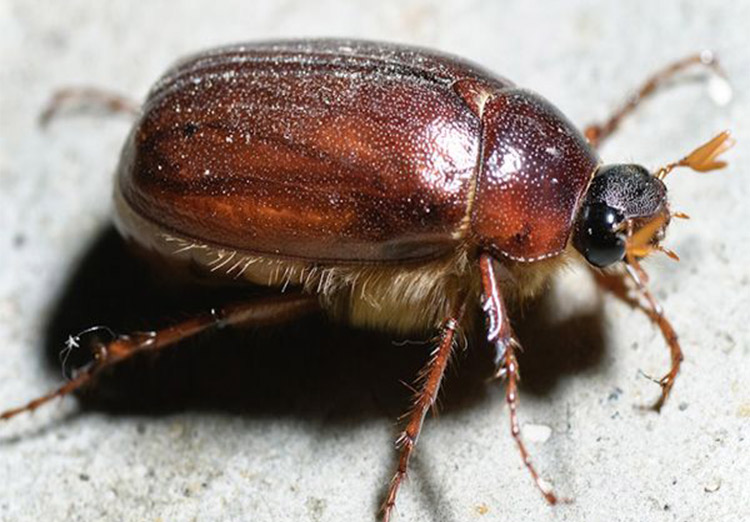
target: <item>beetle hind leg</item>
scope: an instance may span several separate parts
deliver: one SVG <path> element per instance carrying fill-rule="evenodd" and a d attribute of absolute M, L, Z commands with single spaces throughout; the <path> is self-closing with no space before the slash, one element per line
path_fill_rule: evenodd
<path fill-rule="evenodd" d="M 72 87 L 60 89 L 54 93 L 39 116 L 39 125 L 46 126 L 65 109 L 69 107 L 77 110 L 86 109 L 91 109 L 112 114 L 125 114 L 135 118 L 140 114 L 140 104 L 136 101 L 114 92 L 94 87 Z"/>
<path fill-rule="evenodd" d="M 390 482 L 387 495 L 381 510 L 384 522 L 388 522 L 395 504 L 398 491 L 401 484 L 406 475 L 409 461 L 418 439 L 427 411 L 434 405 L 444 373 L 456 343 L 456 336 L 464 311 L 463 304 L 453 317 L 448 318 L 444 323 L 439 344 L 432 353 L 428 362 L 420 372 L 418 379 L 421 383 L 421 388 L 416 392 L 413 406 L 405 416 L 408 420 L 407 424 L 398 437 L 396 444 L 400 451 L 397 470 Z"/>
<path fill-rule="evenodd" d="M 155 352 L 212 328 L 221 328 L 229 326 L 249 326 L 258 327 L 278 324 L 320 309 L 317 297 L 303 294 L 292 294 L 258 299 L 249 302 L 230 305 L 186 320 L 175 325 L 151 332 L 142 332 L 129 335 L 113 335 L 112 340 L 106 343 L 100 343 L 95 346 L 93 362 L 77 372 L 73 378 L 55 390 L 37 398 L 20 407 L 10 409 L 0 413 L 0 420 L 6 420 L 25 412 L 32 412 L 40 406 L 57 398 L 61 398 L 87 386 L 105 369 L 132 357 L 141 352 Z"/>

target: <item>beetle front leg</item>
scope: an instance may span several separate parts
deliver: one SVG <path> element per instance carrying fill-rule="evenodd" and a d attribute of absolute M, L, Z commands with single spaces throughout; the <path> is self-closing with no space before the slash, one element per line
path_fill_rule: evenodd
<path fill-rule="evenodd" d="M 511 429 L 511 433 L 518 447 L 522 460 L 532 477 L 537 487 L 550 504 L 556 504 L 559 500 L 542 479 L 531 462 L 530 456 L 521 437 L 521 431 L 517 416 L 519 370 L 515 352 L 521 348 L 511 328 L 506 308 L 495 273 L 493 257 L 483 254 L 480 258 L 480 269 L 484 299 L 483 308 L 487 317 L 488 327 L 487 339 L 496 349 L 497 377 L 506 377 L 506 401 L 508 405 Z"/>
<path fill-rule="evenodd" d="M 407 424 L 395 442 L 400 449 L 400 454 L 397 469 L 390 483 L 386 499 L 381 510 L 384 522 L 389 522 L 399 488 L 406 474 L 410 458 L 418 439 L 426 414 L 430 407 L 434 405 L 446 367 L 449 361 L 455 345 L 455 337 L 464 313 L 464 304 L 449 318 L 444 323 L 439 344 L 432 353 L 430 359 L 418 376 L 418 381 L 421 381 L 421 388 L 416 394 L 414 403 L 411 410 L 404 416 L 409 419 Z"/>
<path fill-rule="evenodd" d="M 309 295 L 298 294 L 277 296 L 255 300 L 251 302 L 231 305 L 218 309 L 212 309 L 209 313 L 192 318 L 158 331 L 115 336 L 111 341 L 97 346 L 94 362 L 84 369 L 79 371 L 72 379 L 57 389 L 33 400 L 23 406 L 0 413 L 0 420 L 7 420 L 21 413 L 33 411 L 42 405 L 56 398 L 65 396 L 91 383 L 93 379 L 105 369 L 130 358 L 139 352 L 154 352 L 212 328 L 221 328 L 229 326 L 253 326 L 257 327 L 278 324 L 320 309 L 317 298 Z"/>
<path fill-rule="evenodd" d="M 584 135 L 592 146 L 596 148 L 617 130 L 622 120 L 634 111 L 645 99 L 649 98 L 676 75 L 686 69 L 696 65 L 707 67 L 723 78 L 727 77 L 719 65 L 715 55 L 710 51 L 703 52 L 688 56 L 669 65 L 653 74 L 635 91 L 630 95 L 625 103 L 618 110 L 602 123 L 588 125 L 584 131 Z"/>
<path fill-rule="evenodd" d="M 658 326 L 670 351 L 671 365 L 669 372 L 656 382 L 662 387 L 659 399 L 650 407 L 659 413 L 665 403 L 671 391 L 683 360 L 683 354 L 678 337 L 672 325 L 665 315 L 663 309 L 649 290 L 643 276 L 643 271 L 626 263 L 626 269 L 641 299 L 633 296 L 628 286 L 625 273 L 619 273 L 611 274 L 592 269 L 592 273 L 600 286 L 614 295 L 619 299 L 633 308 L 639 309 L 647 315 L 652 322 Z"/>

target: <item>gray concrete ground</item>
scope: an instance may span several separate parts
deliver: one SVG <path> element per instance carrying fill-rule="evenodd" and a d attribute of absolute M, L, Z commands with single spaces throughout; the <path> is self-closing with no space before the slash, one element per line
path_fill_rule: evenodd
<path fill-rule="evenodd" d="M 734 99 L 726 106 L 715 105 L 702 80 L 692 74 L 640 110 L 601 152 L 606 161 L 635 160 L 653 168 L 682 155 L 720 130 L 730 127 L 738 140 L 727 170 L 714 174 L 676 173 L 669 181 L 673 206 L 694 218 L 671 226 L 668 244 L 683 257 L 679 265 L 660 257 L 648 262 L 654 288 L 681 335 L 687 357 L 671 401 L 659 416 L 634 408 L 656 397 L 657 387 L 639 373 L 658 375 L 668 367 L 668 354 L 659 335 L 643 316 L 598 293 L 583 270 L 564 273 L 545 300 L 518 322 L 525 350 L 520 415 L 535 462 L 561 495 L 574 497 L 574 504 L 548 507 L 533 487 L 509 435 L 501 387 L 486 383 L 487 357 L 475 349 L 460 358 L 446 385 L 442 415 L 428 419 L 407 484 L 400 495 L 396 520 L 705 521 L 750 521 L 750 336 L 750 234 L 748 230 L 750 115 L 750 5 L 746 2 L 633 2 L 553 1 L 540 5 L 522 1 L 331 1 L 49 2 L 2 0 L 0 12 L 0 407 L 16 405 L 61 382 L 54 360 L 66 335 L 97 322 L 151 327 L 180 317 L 187 307 L 181 297 L 159 302 L 161 289 L 136 269 L 109 227 L 111 177 L 128 125 L 126 118 L 70 116 L 41 131 L 35 120 L 48 95 L 61 85 L 97 85 L 141 97 L 164 68 L 183 53 L 223 43 L 262 38 L 332 35 L 401 41 L 435 47 L 468 57 L 547 96 L 577 123 L 605 116 L 646 74 L 676 58 L 706 48 L 717 50 L 734 86 Z M 422 344 L 393 345 L 390 339 L 308 323 L 280 332 L 210 337 L 153 361 L 143 361 L 113 375 L 85 409 L 73 398 L 0 426 L 0 521 L 108 520 L 139 521 L 236 520 L 371 521 L 395 464 L 394 420 L 409 398 L 399 379 L 409 380 L 427 352 Z M 219 295 L 209 293 L 191 302 L 192 309 L 215 305 Z"/>

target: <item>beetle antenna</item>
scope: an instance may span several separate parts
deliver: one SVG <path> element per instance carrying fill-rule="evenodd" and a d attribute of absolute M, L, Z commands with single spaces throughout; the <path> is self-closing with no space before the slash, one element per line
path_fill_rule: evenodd
<path fill-rule="evenodd" d="M 654 174 L 658 179 L 663 180 L 675 167 L 688 167 L 698 172 L 707 172 L 713 170 L 724 168 L 727 164 L 725 161 L 717 160 L 718 156 L 733 146 L 736 142 L 731 136 L 729 131 L 725 130 L 704 144 L 694 150 L 688 155 L 676 162 L 670 163 L 658 170 Z"/>

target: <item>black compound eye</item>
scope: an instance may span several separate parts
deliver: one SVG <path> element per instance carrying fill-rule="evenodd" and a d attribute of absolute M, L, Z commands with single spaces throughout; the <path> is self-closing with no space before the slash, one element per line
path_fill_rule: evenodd
<path fill-rule="evenodd" d="M 576 247 L 592 265 L 603 268 L 623 259 L 625 254 L 625 238 L 615 230 L 624 218 L 617 210 L 603 203 L 594 203 L 583 206 L 574 239 Z"/>

